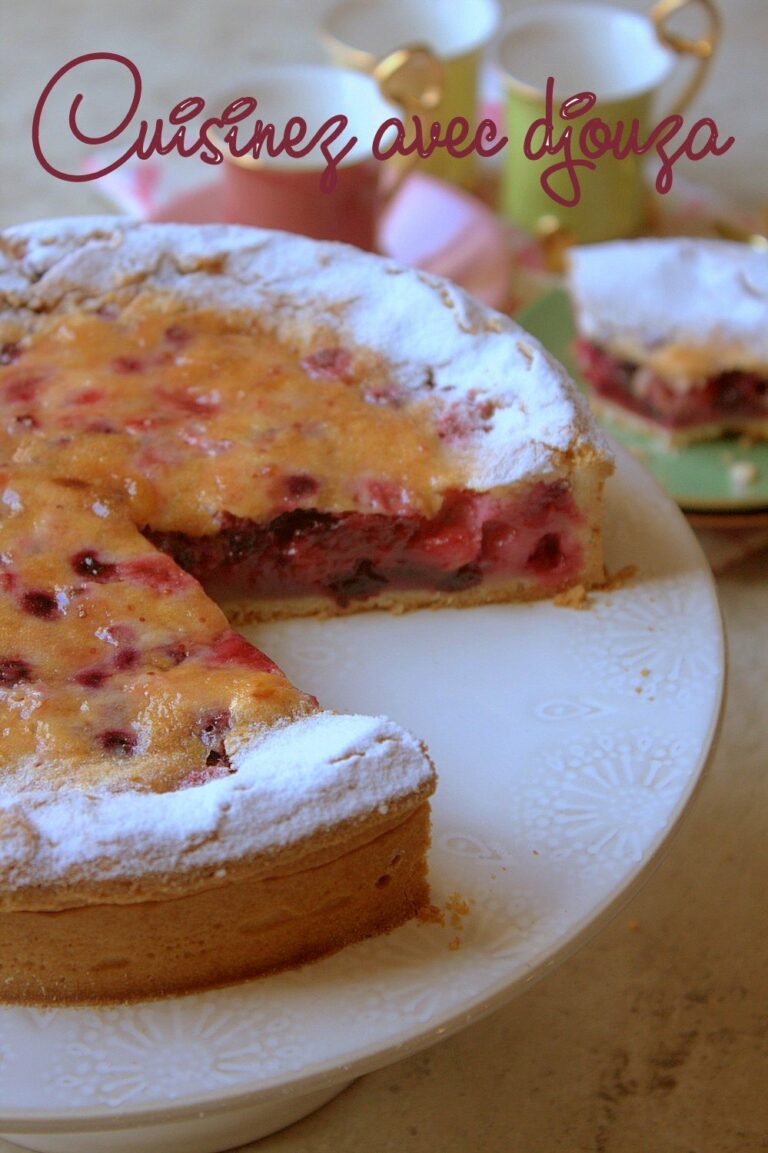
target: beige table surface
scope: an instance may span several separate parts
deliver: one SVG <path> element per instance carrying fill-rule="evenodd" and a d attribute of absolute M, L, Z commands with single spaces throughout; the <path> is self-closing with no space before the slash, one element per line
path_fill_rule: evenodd
<path fill-rule="evenodd" d="M 737 567 L 718 582 L 730 649 L 730 689 L 720 745 L 704 788 L 665 860 L 641 893 L 612 923 L 561 968 L 499 1012 L 428 1051 L 359 1081 L 322 1111 L 257 1146 L 262 1153 L 345 1153 L 352 1150 L 458 1153 L 750 1153 L 768 1149 L 768 555 Z M 33 158 L 28 136 L 32 109 L 45 82 L 62 63 L 83 52 L 113 50 L 135 58 L 145 78 L 147 106 L 162 114 L 190 88 L 210 95 L 258 58 L 315 58 L 314 23 L 324 6 L 315 0 L 129 0 L 0 0 L 0 225 L 47 216 L 104 211 L 105 203 L 91 186 L 66 184 L 46 175 Z M 708 89 L 695 108 L 738 137 L 732 152 L 718 161 L 687 167 L 687 174 L 740 196 L 768 200 L 768 0 L 722 0 L 727 34 Z"/>

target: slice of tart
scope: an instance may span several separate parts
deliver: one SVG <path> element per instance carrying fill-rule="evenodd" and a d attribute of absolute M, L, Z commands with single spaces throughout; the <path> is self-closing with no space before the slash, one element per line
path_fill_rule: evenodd
<path fill-rule="evenodd" d="M 114 220 L 74 220 L 23 227 L 3 234 L 0 273 L 0 748 L 0 995 L 12 1001 L 116 1000 L 203 988 L 294 965 L 403 922 L 427 902 L 426 861 L 434 771 L 423 746 L 389 720 L 328 714 L 232 628 L 219 603 L 262 617 L 535 598 L 601 579 L 600 504 L 610 460 L 579 396 L 559 366 L 523 331 L 442 282 L 347 248 L 239 228 L 134 225 Z"/>
<path fill-rule="evenodd" d="M 569 279 L 579 334 L 575 350 L 580 368 L 598 406 L 605 406 L 617 417 L 651 430 L 678 445 L 733 433 L 768 438 L 768 253 L 743 244 L 696 239 L 651 239 L 584 246 L 571 250 Z"/>

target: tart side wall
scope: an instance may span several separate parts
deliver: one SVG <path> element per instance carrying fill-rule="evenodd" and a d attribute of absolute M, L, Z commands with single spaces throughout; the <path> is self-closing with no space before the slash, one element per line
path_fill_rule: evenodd
<path fill-rule="evenodd" d="M 430 838 L 430 809 L 424 802 L 403 821 L 366 843 L 315 868 L 269 877 L 242 877 L 231 883 L 172 900 L 85 906 L 53 912 L 14 912 L 0 914 L 0 1001 L 31 1004 L 93 1004 L 160 998 L 238 982 L 308 962 L 404 923 L 429 902 L 425 860 Z"/>

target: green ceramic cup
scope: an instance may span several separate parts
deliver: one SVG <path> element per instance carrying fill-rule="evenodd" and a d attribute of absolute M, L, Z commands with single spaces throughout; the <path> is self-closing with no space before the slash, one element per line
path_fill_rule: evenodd
<path fill-rule="evenodd" d="M 631 152 L 619 159 L 610 153 L 596 158 L 595 146 L 603 137 L 603 129 L 585 140 L 586 154 L 579 146 L 580 131 L 589 119 L 598 117 L 612 132 L 637 120 L 641 142 L 669 111 L 681 112 L 698 90 L 716 43 L 719 24 L 712 0 L 661 0 L 648 15 L 595 3 L 544 3 L 517 13 L 506 23 L 498 57 L 505 93 L 505 129 L 510 141 L 505 149 L 500 210 L 517 225 L 540 235 L 562 235 L 566 240 L 587 243 L 637 235 L 646 224 L 650 200 L 644 177 L 644 159 Z M 683 52 L 697 57 L 697 70 L 673 109 L 660 109 L 656 94 Z M 667 33 L 664 23 L 673 12 L 690 4 L 703 5 L 710 21 L 707 37 L 694 41 Z M 566 129 L 572 128 L 570 145 L 576 176 L 563 169 L 552 173 L 552 167 L 564 161 L 565 149 L 553 155 L 543 152 L 549 125 L 550 142 L 556 146 Z M 594 93 L 598 101 L 591 110 L 588 99 L 565 108 L 567 119 L 561 113 L 563 102 L 579 93 Z M 576 203 L 561 204 L 551 193 Z M 593 169 L 579 163 L 586 159 L 595 164 Z"/>
<path fill-rule="evenodd" d="M 419 71 L 414 71 L 411 99 L 398 100 L 408 114 L 417 113 L 428 125 L 435 119 L 445 126 L 453 117 L 465 117 L 473 132 L 477 122 L 479 73 L 485 50 L 497 30 L 499 14 L 496 0 L 342 0 L 327 13 L 321 32 L 323 43 L 332 63 L 340 67 L 362 70 L 381 79 L 381 66 L 408 56 L 411 50 L 427 49 L 439 67 L 438 91 L 427 102 L 419 101 Z M 477 176 L 477 158 L 473 155 L 462 158 L 454 158 L 444 149 L 437 149 L 430 158 L 418 161 L 418 170 L 465 187 L 471 187 Z M 388 85 L 383 89 L 389 99 L 398 99 L 398 94 Z"/>

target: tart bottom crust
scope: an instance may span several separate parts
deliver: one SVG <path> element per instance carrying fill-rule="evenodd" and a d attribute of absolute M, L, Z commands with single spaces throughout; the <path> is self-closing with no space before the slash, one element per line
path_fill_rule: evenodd
<path fill-rule="evenodd" d="M 263 862 L 237 877 L 174 899 L 143 899 L 135 903 L 91 904 L 52 912 L 19 910 L 0 913 L 0 988 L 3 1001 L 31 1004 L 92 1004 L 151 999 L 230 984 L 302 964 L 403 924 L 429 903 L 425 864 L 430 834 L 429 805 L 425 802 L 381 831 L 380 821 L 376 823 L 376 835 L 340 852 L 312 854 L 301 863 L 265 875 Z"/>

